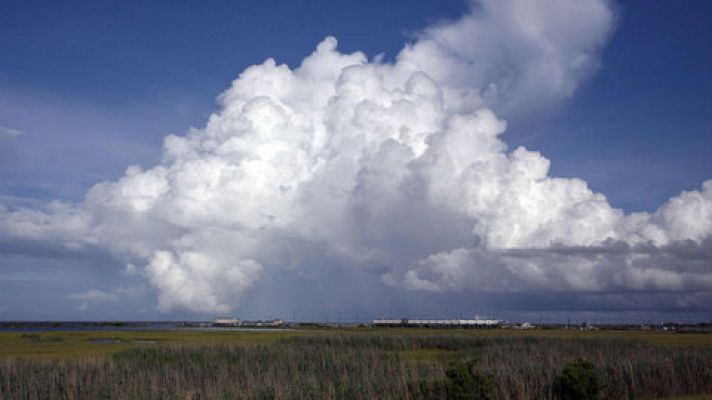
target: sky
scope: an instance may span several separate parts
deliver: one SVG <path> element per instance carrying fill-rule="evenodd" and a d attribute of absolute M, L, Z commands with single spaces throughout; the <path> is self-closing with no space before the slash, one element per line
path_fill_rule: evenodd
<path fill-rule="evenodd" d="M 348 319 L 388 316 L 532 316 L 607 315 L 611 318 L 659 318 L 708 319 L 712 305 L 712 182 L 712 105 L 712 27 L 707 24 L 712 8 L 707 2 L 510 1 L 274 2 L 44 2 L 7 0 L 0 3 L 0 183 L 0 319 L 178 319 L 230 314 L 253 318 Z"/>

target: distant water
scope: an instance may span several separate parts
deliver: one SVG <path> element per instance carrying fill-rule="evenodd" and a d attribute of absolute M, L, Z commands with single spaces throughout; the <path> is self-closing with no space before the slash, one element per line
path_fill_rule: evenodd
<path fill-rule="evenodd" d="M 129 321 L 107 322 L 67 321 L 0 321 L 0 332 L 42 332 L 65 331 L 129 331 L 152 330 L 180 330 L 203 331 L 255 331 L 266 332 L 292 330 L 287 328 L 253 327 L 213 327 L 207 326 L 208 322 L 199 322 L 193 321 L 189 322 L 179 321 Z"/>
<path fill-rule="evenodd" d="M 141 321 L 135 322 L 131 321 L 109 322 L 67 321 L 4 321 L 0 323 L 0 332 L 30 332 L 73 331 L 119 331 L 123 330 L 127 331 L 144 330 L 164 330 L 179 329 L 182 323 L 175 321 Z"/>

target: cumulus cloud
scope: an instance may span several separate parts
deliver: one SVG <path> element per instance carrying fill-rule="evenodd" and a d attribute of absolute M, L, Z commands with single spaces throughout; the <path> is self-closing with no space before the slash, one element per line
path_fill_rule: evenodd
<path fill-rule="evenodd" d="M 544 248 L 506 249 L 459 248 L 431 255 L 413 264 L 404 275 L 403 283 L 410 288 L 435 291 L 458 290 L 466 289 L 474 282 L 486 282 L 487 286 L 480 288 L 481 291 L 498 292 L 543 291 L 577 292 L 595 293 L 637 291 L 705 291 L 712 287 L 712 276 L 708 265 L 712 255 L 712 244 L 709 238 L 700 243 L 691 240 L 674 242 L 664 246 L 656 246 L 651 243 L 632 245 L 625 242 L 608 240 L 594 246 L 568 246 L 556 245 Z"/>
<path fill-rule="evenodd" d="M 655 212 L 626 214 L 610 205 L 603 194 L 593 192 L 583 180 L 550 177 L 548 160 L 540 153 L 520 147 L 512 150 L 500 138 L 507 125 L 496 113 L 513 115 L 541 104 L 553 104 L 572 94 L 578 84 L 596 69 L 599 54 L 613 27 L 614 14 L 606 1 L 519 1 L 475 2 L 471 12 L 459 20 L 426 29 L 390 63 L 371 61 L 362 53 L 341 54 L 334 38 L 328 37 L 294 70 L 271 59 L 246 69 L 219 98 L 220 106 L 203 128 L 165 137 L 161 163 L 149 169 L 130 166 L 120 180 L 96 184 L 79 204 L 54 202 L 41 209 L 0 208 L 0 238 L 45 241 L 71 249 L 103 248 L 132 265 L 126 273 L 142 275 L 156 290 L 161 311 L 186 310 L 201 313 L 228 313 L 266 272 L 283 269 L 308 271 L 316 248 L 325 259 L 378 275 L 388 285 L 438 292 L 471 290 L 521 293 L 557 290 L 597 293 L 649 290 L 678 291 L 712 289 L 712 272 L 709 268 L 712 228 L 712 181 L 705 182 L 700 190 L 685 192 L 669 200 Z"/>
<path fill-rule="evenodd" d="M 506 118 L 517 117 L 555 105 L 572 94 L 581 82 L 592 75 L 599 67 L 601 52 L 613 31 L 615 23 L 614 6 L 606 0 L 581 2 L 550 0 L 537 1 L 517 0 L 507 1 L 483 0 L 472 3 L 473 10 L 458 20 L 429 27 L 419 34 L 416 42 L 402 50 L 398 58 L 402 67 L 423 70 L 439 82 L 453 88 L 467 88 L 459 94 L 464 98 L 478 98 L 481 103 L 494 108 Z M 472 88 L 477 88 L 473 95 Z"/>

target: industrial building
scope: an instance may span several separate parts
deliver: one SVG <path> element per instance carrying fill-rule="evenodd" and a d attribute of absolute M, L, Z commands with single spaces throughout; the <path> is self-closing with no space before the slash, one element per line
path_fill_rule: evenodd
<path fill-rule="evenodd" d="M 279 319 L 264 320 L 246 321 L 241 321 L 240 319 L 232 317 L 217 317 L 213 319 L 211 326 L 216 327 L 247 327 L 252 328 L 259 327 L 270 328 L 281 327 L 283 324 L 283 320 Z"/>
<path fill-rule="evenodd" d="M 499 327 L 502 323 L 502 321 L 493 319 L 377 319 L 372 321 L 375 327 L 413 327 L 436 328 L 492 328 Z"/>

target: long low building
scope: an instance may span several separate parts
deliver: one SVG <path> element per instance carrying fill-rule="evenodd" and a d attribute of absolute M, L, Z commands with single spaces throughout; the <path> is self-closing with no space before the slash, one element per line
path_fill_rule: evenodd
<path fill-rule="evenodd" d="M 212 325 L 218 327 L 235 327 L 240 326 L 241 320 L 233 317 L 216 317 L 213 321 Z"/>
<path fill-rule="evenodd" d="M 211 325 L 211 326 L 216 327 L 281 327 L 283 324 L 283 320 L 279 319 L 265 320 L 245 321 L 241 321 L 240 319 L 232 317 L 215 317 Z"/>
<path fill-rule="evenodd" d="M 500 325 L 503 321 L 492 319 L 377 319 L 373 321 L 373 325 L 377 327 L 431 327 L 454 328 L 462 327 L 463 328 L 483 328 L 496 327 Z"/>
<path fill-rule="evenodd" d="M 283 319 L 273 319 L 271 320 L 266 320 L 246 321 L 242 321 L 241 326 L 244 327 L 279 327 L 283 326 Z"/>

